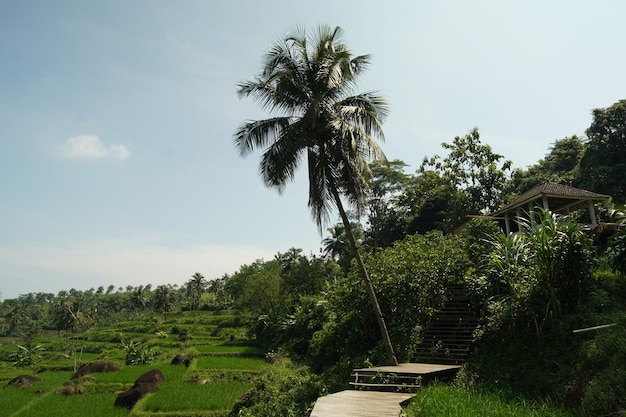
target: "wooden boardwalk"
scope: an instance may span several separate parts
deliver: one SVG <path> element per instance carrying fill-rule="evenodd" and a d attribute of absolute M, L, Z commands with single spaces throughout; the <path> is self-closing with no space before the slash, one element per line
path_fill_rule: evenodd
<path fill-rule="evenodd" d="M 402 410 L 401 403 L 413 397 L 414 393 L 387 392 L 359 390 L 347 390 L 318 398 L 310 417 L 398 417 Z M 371 375 L 376 374 L 392 374 L 432 380 L 442 377 L 447 378 L 454 375 L 461 366 L 455 365 L 429 364 L 422 363 L 404 363 L 397 366 L 385 366 L 369 368 L 354 369 L 353 374 Z"/>
<path fill-rule="evenodd" d="M 398 417 L 402 409 L 400 403 L 409 399 L 416 394 L 384 392 L 368 391 L 347 390 L 319 398 L 316 403 L 310 417 Z"/>

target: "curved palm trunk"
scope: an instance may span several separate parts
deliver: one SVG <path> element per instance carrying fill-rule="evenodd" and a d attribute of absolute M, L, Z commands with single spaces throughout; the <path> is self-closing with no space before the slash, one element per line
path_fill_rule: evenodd
<path fill-rule="evenodd" d="M 373 285 L 370 278 L 359 251 L 356 241 L 354 237 L 349 219 L 343 207 L 338 191 L 334 185 L 331 189 L 337 207 L 345 227 L 345 231 L 353 250 L 358 266 L 361 277 L 365 284 L 379 327 L 387 353 L 391 365 L 398 365 L 398 363 L 388 332 Z"/>

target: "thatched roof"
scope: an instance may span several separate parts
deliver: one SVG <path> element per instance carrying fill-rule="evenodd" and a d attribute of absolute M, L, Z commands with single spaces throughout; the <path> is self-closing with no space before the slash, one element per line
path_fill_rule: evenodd
<path fill-rule="evenodd" d="M 527 210 L 529 203 L 534 205 L 536 200 L 540 206 L 545 197 L 552 212 L 563 213 L 580 210 L 589 207 L 589 202 L 596 202 L 608 200 L 609 196 L 560 184 L 552 183 L 547 182 L 539 185 L 524 193 L 507 205 L 492 215 L 497 216 L 501 216 L 508 212 L 515 211 L 518 207 Z"/>

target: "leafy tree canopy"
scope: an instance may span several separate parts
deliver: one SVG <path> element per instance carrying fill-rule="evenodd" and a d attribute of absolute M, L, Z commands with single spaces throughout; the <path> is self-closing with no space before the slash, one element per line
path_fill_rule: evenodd
<path fill-rule="evenodd" d="M 579 171 L 575 181 L 576 186 L 596 192 L 612 196 L 615 203 L 622 204 L 626 201 L 626 147 L 626 100 L 621 100 L 608 108 L 593 109 L 593 121 L 587 132 L 588 142 L 584 153 L 580 162 Z"/>
<path fill-rule="evenodd" d="M 507 191 L 513 196 L 519 195 L 538 185 L 546 182 L 550 182 L 567 185 L 572 185 L 577 172 L 578 165 L 585 149 L 585 145 L 582 139 L 575 135 L 556 140 L 545 157 L 525 170 L 521 169 L 517 169 L 512 173 L 510 182 Z"/>

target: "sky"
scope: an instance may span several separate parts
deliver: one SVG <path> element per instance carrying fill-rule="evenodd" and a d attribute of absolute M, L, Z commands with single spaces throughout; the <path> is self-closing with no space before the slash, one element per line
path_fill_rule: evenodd
<path fill-rule="evenodd" d="M 379 91 L 390 103 L 382 147 L 388 158 L 408 163 L 407 174 L 415 171 L 424 157 L 444 154 L 441 145 L 478 127 L 482 141 L 523 169 L 544 157 L 555 140 L 586 132 L 594 108 L 605 108 L 626 97 L 625 2 L 617 0 L 496 0 L 386 1 L 318 0 L 314 2 L 271 0 L 190 1 L 140 0 L 126 1 L 0 0 L 0 300 L 27 293 L 133 285 L 182 285 L 198 271 L 209 280 L 236 272 L 240 266 L 298 247 L 306 254 L 319 254 L 322 238 L 307 208 L 307 183 L 302 173 L 281 193 L 264 187 L 258 175 L 259 152 L 242 159 L 233 146 L 233 132 L 245 120 L 269 117 L 253 100 L 237 98 L 236 84 L 257 74 L 268 45 L 300 26 L 311 32 L 320 24 L 343 27 L 348 48 L 356 55 L 371 54 L 372 67 L 361 78 L 358 91 Z"/>

